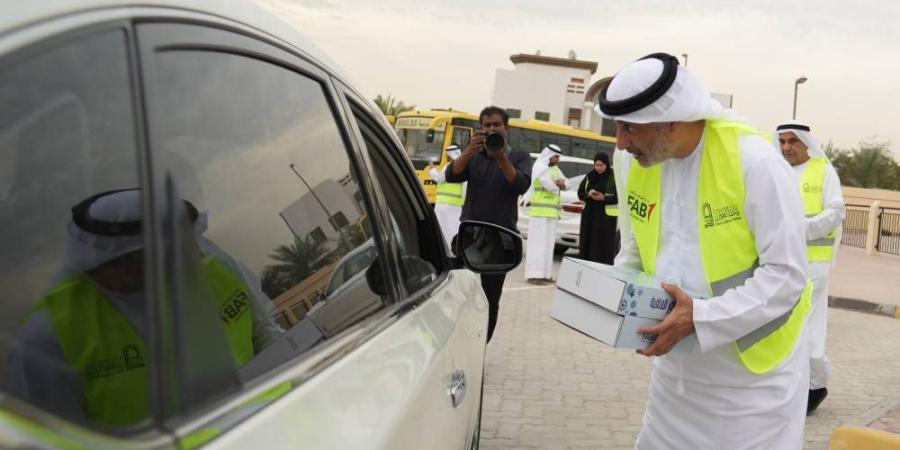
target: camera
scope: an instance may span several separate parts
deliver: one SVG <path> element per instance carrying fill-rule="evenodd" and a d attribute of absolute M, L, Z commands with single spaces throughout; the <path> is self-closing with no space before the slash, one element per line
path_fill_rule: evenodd
<path fill-rule="evenodd" d="M 485 133 L 484 146 L 486 150 L 495 151 L 501 150 L 505 148 L 505 140 L 503 136 L 499 133 L 495 132 L 489 132 Z"/>

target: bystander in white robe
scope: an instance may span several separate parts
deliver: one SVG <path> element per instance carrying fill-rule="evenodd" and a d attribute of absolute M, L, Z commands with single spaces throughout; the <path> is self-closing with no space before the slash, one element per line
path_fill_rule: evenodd
<path fill-rule="evenodd" d="M 529 221 L 526 246 L 524 275 L 526 280 L 531 279 L 541 279 L 546 280 L 553 279 L 553 255 L 556 242 L 558 219 L 543 217 L 529 217 Z M 552 156 L 560 154 L 546 147 L 533 166 L 532 173 L 533 180 L 539 180 L 544 189 L 553 194 L 559 195 L 562 191 L 549 171 L 549 161 Z M 533 195 L 534 184 L 526 195 L 526 199 Z M 561 179 L 566 182 L 565 178 Z"/>
<path fill-rule="evenodd" d="M 654 359 L 648 399 L 636 449 L 704 449 L 715 450 L 768 449 L 789 450 L 802 448 L 809 372 L 807 341 L 802 334 L 790 355 L 774 369 L 761 375 L 751 373 L 740 361 L 735 341 L 791 310 L 804 288 L 807 264 L 802 203 L 789 165 L 758 135 L 739 139 L 745 188 L 745 218 L 755 238 L 760 265 L 743 285 L 713 298 L 702 266 L 698 217 L 698 184 L 704 137 L 690 155 L 682 159 L 670 159 L 662 163 L 661 214 L 659 247 L 655 265 L 658 279 L 676 284 L 694 298 L 693 318 L 696 333 L 689 335 L 676 351 Z M 680 67 L 675 84 L 659 101 L 632 114 L 610 118 L 634 123 L 685 122 L 708 119 L 743 121 L 735 112 L 723 109 L 691 75 Z M 613 100 L 631 97 L 659 79 L 662 67 L 638 62 L 622 70 L 616 78 L 636 66 L 639 72 L 627 74 L 622 84 L 611 83 L 607 96 Z M 640 270 L 642 266 L 633 231 L 623 238 L 623 246 L 614 264 Z"/>
<path fill-rule="evenodd" d="M 834 229 L 839 228 L 835 241 L 833 261 L 809 261 L 808 278 L 813 282 L 812 309 L 807 320 L 810 360 L 810 390 L 825 388 L 831 371 L 831 362 L 826 353 L 828 293 L 828 276 L 836 258 L 841 236 L 840 228 L 845 216 L 845 207 L 839 178 L 833 166 L 829 163 L 826 167 L 823 189 L 823 209 L 817 216 L 806 218 L 806 241 L 824 238 Z M 802 130 L 784 129 L 793 133 L 806 145 L 810 158 L 827 157 L 818 143 L 809 132 Z M 799 190 L 802 178 L 809 164 L 808 161 L 793 167 L 796 176 Z M 779 142 L 776 134 L 775 143 Z"/>

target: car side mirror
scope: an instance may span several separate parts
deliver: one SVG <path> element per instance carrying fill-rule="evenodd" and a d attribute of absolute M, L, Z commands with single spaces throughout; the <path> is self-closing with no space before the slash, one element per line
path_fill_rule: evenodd
<path fill-rule="evenodd" d="M 476 221 L 463 221 L 454 242 L 454 252 L 460 260 L 463 266 L 474 272 L 484 274 L 504 274 L 516 268 L 522 260 L 522 238 L 518 233 L 501 226 L 489 223 Z"/>
<path fill-rule="evenodd" d="M 432 264 L 417 256 L 411 255 L 401 255 L 401 274 L 406 291 L 410 293 L 415 292 L 429 284 L 437 278 L 437 272 Z M 366 279 L 369 289 L 378 296 L 383 296 L 387 295 L 389 291 L 385 281 L 383 272 L 377 257 L 368 268 L 366 274 Z"/>

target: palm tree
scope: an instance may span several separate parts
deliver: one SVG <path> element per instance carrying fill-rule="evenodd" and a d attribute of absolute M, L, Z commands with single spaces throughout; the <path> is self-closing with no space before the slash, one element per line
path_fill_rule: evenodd
<path fill-rule="evenodd" d="M 274 298 L 301 282 L 320 268 L 322 264 L 321 257 L 325 252 L 324 241 L 315 241 L 309 235 L 304 239 L 295 236 L 293 244 L 279 246 L 268 256 L 279 263 L 265 267 L 262 274 L 262 289 L 270 298 Z"/>
<path fill-rule="evenodd" d="M 379 94 L 374 100 L 374 101 L 381 111 L 387 116 L 395 116 L 399 113 L 415 109 L 415 105 L 411 105 L 409 106 L 405 105 L 403 101 L 400 101 L 390 95 L 384 97 Z"/>
<path fill-rule="evenodd" d="M 862 142 L 858 148 L 849 150 L 836 149 L 830 145 L 826 145 L 825 151 L 838 173 L 843 185 L 864 188 L 900 189 L 900 167 L 891 154 L 889 148 L 890 142 Z"/>

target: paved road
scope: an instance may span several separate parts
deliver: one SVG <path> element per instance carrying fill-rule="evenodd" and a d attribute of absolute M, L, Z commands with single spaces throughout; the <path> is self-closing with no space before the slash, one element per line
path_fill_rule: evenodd
<path fill-rule="evenodd" d="M 553 287 L 534 287 L 524 283 L 521 267 L 509 275 L 502 301 L 498 327 L 487 353 L 482 441 L 482 449 L 631 449 L 640 426 L 650 372 L 650 360 L 626 350 L 614 350 L 564 327 L 548 317 Z M 814 416 L 807 421 L 806 449 L 825 449 L 833 427 L 842 424 L 868 425 L 900 401 L 900 320 L 836 309 L 829 309 L 829 348 L 834 367 L 829 396 Z"/>

